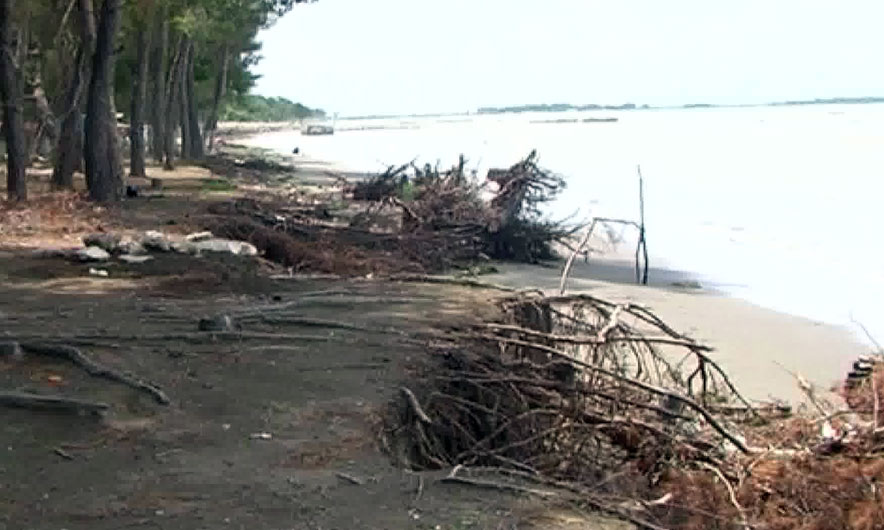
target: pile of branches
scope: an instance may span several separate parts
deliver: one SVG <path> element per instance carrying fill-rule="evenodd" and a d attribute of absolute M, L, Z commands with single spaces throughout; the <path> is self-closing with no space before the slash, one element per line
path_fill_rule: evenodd
<path fill-rule="evenodd" d="M 635 305 L 617 305 L 591 296 L 547 297 L 531 296 L 504 300 L 504 320 L 457 332 L 456 340 L 433 348 L 429 362 L 416 368 L 419 385 L 404 392 L 406 399 L 396 404 L 389 436 L 391 448 L 407 465 L 419 469 L 494 468 L 528 481 L 563 488 L 598 507 L 636 521 L 642 517 L 619 505 L 624 499 L 644 498 L 652 492 L 667 468 L 722 461 L 732 451 L 749 452 L 744 441 L 715 410 L 724 404 L 747 415 L 759 414 L 741 398 L 722 370 L 707 355 L 710 349 L 677 333 L 648 310 Z"/>
<path fill-rule="evenodd" d="M 248 241 L 257 247 L 265 258 L 291 268 L 297 272 L 318 272 L 345 275 L 363 275 L 367 273 L 391 273 L 436 271 L 458 261 L 465 261 L 475 257 L 479 243 L 468 230 L 443 231 L 428 236 L 422 233 L 378 231 L 340 223 L 328 219 L 326 212 L 314 206 L 305 207 L 289 204 L 269 204 L 250 199 L 240 199 L 214 205 L 208 211 L 215 217 L 203 224 L 216 235 Z"/>
<path fill-rule="evenodd" d="M 875 423 L 852 420 L 853 428 L 821 415 L 796 414 L 785 404 L 749 404 L 734 388 L 724 371 L 710 358 L 711 349 L 678 333 L 647 309 L 633 305 L 619 305 L 589 296 L 521 296 L 504 300 L 503 320 L 456 331 L 450 342 L 435 344 L 427 361 L 414 367 L 414 381 L 392 405 L 385 440 L 396 459 L 415 470 L 448 469 L 447 481 L 553 497 L 610 513 L 643 528 L 725 529 L 768 528 L 883 528 L 884 510 L 881 488 L 884 483 L 884 430 Z"/>
<path fill-rule="evenodd" d="M 420 167 L 413 162 L 389 169 L 382 174 L 354 185 L 350 190 L 354 199 L 375 202 L 375 213 L 389 206 L 402 210 L 401 234 L 410 234 L 410 241 L 422 240 L 433 241 L 433 247 L 454 250 L 460 259 L 476 259 L 482 257 L 532 262 L 554 258 L 552 243 L 568 238 L 573 232 L 559 223 L 544 219 L 539 208 L 542 204 L 555 198 L 565 186 L 563 178 L 538 167 L 536 152 L 532 151 L 526 158 L 507 169 L 490 169 L 484 185 L 466 172 L 466 161 L 462 155 L 457 164 L 446 170 L 428 164 Z M 482 192 L 489 183 L 497 188 L 490 201 L 482 200 Z"/>

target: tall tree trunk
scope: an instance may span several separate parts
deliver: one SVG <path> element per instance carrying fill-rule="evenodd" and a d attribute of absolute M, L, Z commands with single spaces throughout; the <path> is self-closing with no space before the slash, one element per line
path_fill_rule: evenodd
<path fill-rule="evenodd" d="M 3 126 L 7 150 L 7 195 L 10 200 L 22 201 L 27 200 L 27 194 L 25 174 L 27 159 L 22 117 L 21 96 L 21 86 L 16 68 L 12 61 L 13 53 L 11 46 L 11 35 L 12 27 L 10 18 L 13 0 L 0 0 L 0 96 L 3 106 Z"/>
<path fill-rule="evenodd" d="M 118 201 L 121 197 L 123 185 L 113 101 L 114 40 L 120 13 L 118 0 L 103 0 L 96 32 L 97 39 L 93 56 L 91 78 L 88 95 L 85 128 L 85 166 L 90 198 L 100 202 Z"/>
<path fill-rule="evenodd" d="M 185 43 L 183 35 L 176 47 L 176 52 L 169 70 L 166 87 L 166 103 L 167 115 L 163 135 L 164 169 L 170 171 L 174 169 L 175 151 L 175 136 L 177 125 L 178 96 L 180 91 L 179 87 L 180 83 L 180 62 L 182 59 L 182 47 Z"/>
<path fill-rule="evenodd" d="M 145 162 L 144 114 L 148 68 L 149 40 L 149 30 L 142 25 L 136 29 L 136 40 L 137 54 L 131 98 L 130 137 L 130 176 L 146 177 Z"/>
<path fill-rule="evenodd" d="M 215 132 L 217 128 L 218 119 L 220 104 L 226 94 L 228 70 L 229 58 L 229 44 L 225 44 L 222 49 L 220 56 L 220 67 L 215 86 L 211 110 L 203 130 L 208 137 L 208 149 L 210 153 L 214 146 Z"/>
<path fill-rule="evenodd" d="M 154 160 L 163 161 L 167 106 L 166 108 L 167 92 L 165 80 L 166 76 L 169 34 L 169 25 L 165 8 L 157 11 L 156 23 L 152 40 L 154 44 L 151 59 L 151 103 L 150 107 L 151 117 L 150 121 L 151 127 L 151 149 Z"/>
<path fill-rule="evenodd" d="M 89 47 L 90 54 L 96 44 L 97 36 L 96 20 L 94 12 L 94 7 L 93 0 L 78 0 L 78 10 L 80 15 L 81 29 L 84 41 Z"/>
<path fill-rule="evenodd" d="M 184 45 L 179 68 L 179 92 L 178 96 L 179 106 L 179 116 L 181 131 L 181 158 L 186 160 L 193 159 L 189 112 L 189 107 L 190 101 L 187 92 L 187 73 L 189 66 L 191 42 L 189 38 L 185 37 Z"/>
<path fill-rule="evenodd" d="M 195 46 L 192 40 L 189 49 L 185 82 L 185 88 L 186 98 L 188 102 L 187 107 L 188 112 L 187 116 L 190 145 L 190 158 L 196 160 L 202 159 L 204 155 L 203 138 L 200 129 L 197 101 L 196 101 L 194 72 L 195 50 Z"/>
<path fill-rule="evenodd" d="M 83 88 L 86 82 L 96 38 L 96 33 L 93 0 L 78 0 L 77 7 L 81 32 L 81 43 L 78 49 L 72 76 L 65 98 L 65 106 L 56 154 L 54 170 L 52 177 L 53 186 L 59 189 L 73 189 L 73 175 L 76 170 L 83 169 L 84 155 L 84 124 L 82 113 Z"/>
<path fill-rule="evenodd" d="M 82 92 L 85 69 L 86 45 L 82 43 L 78 49 L 72 76 L 64 100 L 65 107 L 57 146 L 55 152 L 55 162 L 52 177 L 52 184 L 55 189 L 73 189 L 73 174 L 80 166 L 83 156 L 83 144 L 82 140 L 83 132 L 81 109 Z"/>
<path fill-rule="evenodd" d="M 221 106 L 221 101 L 227 93 L 227 69 L 230 62 L 228 55 L 230 55 L 230 44 L 225 44 L 221 51 L 221 62 L 218 77 L 215 81 L 215 93 L 212 99 L 212 108 L 206 121 L 206 125 L 203 129 L 209 138 L 209 153 L 215 146 L 215 132 L 218 128 L 218 111 Z"/>

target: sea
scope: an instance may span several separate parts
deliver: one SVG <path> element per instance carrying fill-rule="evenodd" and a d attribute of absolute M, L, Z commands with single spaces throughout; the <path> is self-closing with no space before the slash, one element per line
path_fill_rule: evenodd
<path fill-rule="evenodd" d="M 544 210 L 550 217 L 580 224 L 593 217 L 639 219 L 638 171 L 643 175 L 647 242 L 652 266 L 688 272 L 702 285 L 775 310 L 849 328 L 861 340 L 868 340 L 858 323 L 884 343 L 884 248 L 878 232 L 884 188 L 884 104 L 856 104 L 527 113 L 337 120 L 334 136 L 305 136 L 296 131 L 263 135 L 261 145 L 288 154 L 297 146 L 302 156 L 331 163 L 337 170 L 372 173 L 410 161 L 450 166 L 463 154 L 468 160 L 467 167 L 481 180 L 489 168 L 507 167 L 536 149 L 541 166 L 565 177 L 568 188 Z M 614 230 L 628 250 L 636 235 L 624 228 Z"/>

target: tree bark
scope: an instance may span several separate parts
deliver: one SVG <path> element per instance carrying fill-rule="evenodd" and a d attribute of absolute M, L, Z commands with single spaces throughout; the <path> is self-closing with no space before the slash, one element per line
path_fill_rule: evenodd
<path fill-rule="evenodd" d="M 167 118 L 163 132 L 164 169 L 170 171 L 174 169 L 175 151 L 175 138 L 177 119 L 178 101 L 180 78 L 180 62 L 182 58 L 182 47 L 185 43 L 183 35 L 176 47 L 176 53 L 174 57 L 168 74 L 166 90 L 166 100 Z"/>
<path fill-rule="evenodd" d="M 136 28 L 136 40 L 137 54 L 131 99 L 130 134 L 130 176 L 146 177 L 145 161 L 144 112 L 148 71 L 149 37 L 149 31 L 145 26 Z"/>
<path fill-rule="evenodd" d="M 92 53 L 93 49 L 96 44 L 97 36 L 97 31 L 93 0 L 78 0 L 78 9 L 81 21 L 81 28 L 84 41 L 88 46 L 89 53 Z"/>
<path fill-rule="evenodd" d="M 22 92 L 17 70 L 12 60 L 11 35 L 12 27 L 10 18 L 13 0 L 0 0 L 0 96 L 3 106 L 3 127 L 7 150 L 7 195 L 10 200 L 23 201 L 27 200 L 27 193 L 25 177 L 25 172 L 27 161 L 24 131 L 21 110 Z"/>
<path fill-rule="evenodd" d="M 81 112 L 81 102 L 83 83 L 85 71 L 86 44 L 81 44 L 77 52 L 72 78 L 68 86 L 65 98 L 65 110 L 63 115 L 59 138 L 55 153 L 55 161 L 52 178 L 52 184 L 55 189 L 73 189 L 73 176 L 75 171 L 80 168 L 83 157 L 83 132 Z"/>
<path fill-rule="evenodd" d="M 84 84 L 86 80 L 90 61 L 96 41 L 96 33 L 93 0 L 78 0 L 77 8 L 80 20 L 81 42 L 78 49 L 72 76 L 65 98 L 65 106 L 56 154 L 52 182 L 55 189 L 73 189 L 73 175 L 77 169 L 83 170 L 84 156 L 84 124 L 81 110 Z"/>
<path fill-rule="evenodd" d="M 34 60 L 37 64 L 29 76 L 27 84 L 30 91 L 30 97 L 34 103 L 38 125 L 38 133 L 33 142 L 31 151 L 29 155 L 37 154 L 41 156 L 48 156 L 57 143 L 59 131 L 58 122 L 53 112 L 42 83 L 42 76 L 40 72 L 41 61 L 38 55 Z"/>
<path fill-rule="evenodd" d="M 158 11 L 152 40 L 154 43 L 151 61 L 151 140 L 152 154 L 155 160 L 159 161 L 163 160 L 167 108 L 166 103 L 167 97 L 166 80 L 167 60 L 169 41 L 169 25 L 165 8 Z"/>
<path fill-rule="evenodd" d="M 210 114 L 206 121 L 204 128 L 205 133 L 208 137 L 208 148 L 209 152 L 213 151 L 215 134 L 217 126 L 220 104 L 226 94 L 228 70 L 229 58 L 228 60 L 229 50 L 229 44 L 224 44 L 220 56 L 220 67 L 218 76 L 216 82 Z"/>
<path fill-rule="evenodd" d="M 103 0 L 97 27 L 95 51 L 93 55 L 91 78 L 87 101 L 84 150 L 86 175 L 90 198 L 100 202 L 112 202 L 121 199 L 123 185 L 113 101 L 114 40 L 120 14 L 119 0 Z"/>
<path fill-rule="evenodd" d="M 196 101 L 194 69 L 195 53 L 195 45 L 192 40 L 189 48 L 187 66 L 185 80 L 185 94 L 188 102 L 187 107 L 188 112 L 187 116 L 190 145 L 190 158 L 194 160 L 199 160 L 203 158 L 204 154 L 204 150 L 203 137 L 200 130 L 198 111 L 198 106 Z"/>
<path fill-rule="evenodd" d="M 192 145 L 189 114 L 190 114 L 189 107 L 190 101 L 187 92 L 187 73 L 189 68 L 190 52 L 192 44 L 189 38 L 185 37 L 179 68 L 179 76 L 180 74 L 178 99 L 179 103 L 179 116 L 181 132 L 181 158 L 187 160 L 192 159 Z"/>

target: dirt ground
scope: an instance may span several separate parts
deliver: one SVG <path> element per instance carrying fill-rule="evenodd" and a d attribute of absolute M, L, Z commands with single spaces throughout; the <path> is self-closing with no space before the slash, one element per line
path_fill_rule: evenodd
<path fill-rule="evenodd" d="M 192 257 L 165 253 L 142 265 L 107 264 L 108 278 L 90 276 L 90 265 L 33 256 L 35 248 L 75 245 L 83 234 L 100 229 L 189 231 L 200 228 L 193 214 L 212 201 L 227 200 L 251 184 L 196 168 L 185 168 L 173 175 L 156 172 L 166 179 L 164 192 L 127 201 L 122 208 L 109 210 L 81 202 L 74 195 L 44 196 L 36 193 L 30 207 L 3 207 L 0 260 L 0 340 L 50 340 L 75 346 L 102 363 L 156 383 L 172 398 L 171 406 L 160 406 L 145 394 L 105 379 L 92 377 L 70 363 L 26 355 L 20 359 L 0 357 L 0 389 L 51 393 L 108 403 L 111 411 L 104 417 L 0 408 L 0 530 L 143 528 L 176 529 L 620 528 L 620 524 L 547 505 L 533 498 L 439 483 L 442 473 L 418 474 L 393 466 L 383 451 L 378 436 L 383 408 L 407 382 L 409 361 L 424 354 L 423 344 L 447 326 L 493 315 L 495 291 L 411 283 L 269 278 L 274 267 L 253 258 Z M 242 329 L 222 335 L 197 330 L 200 316 L 230 315 Z"/>

